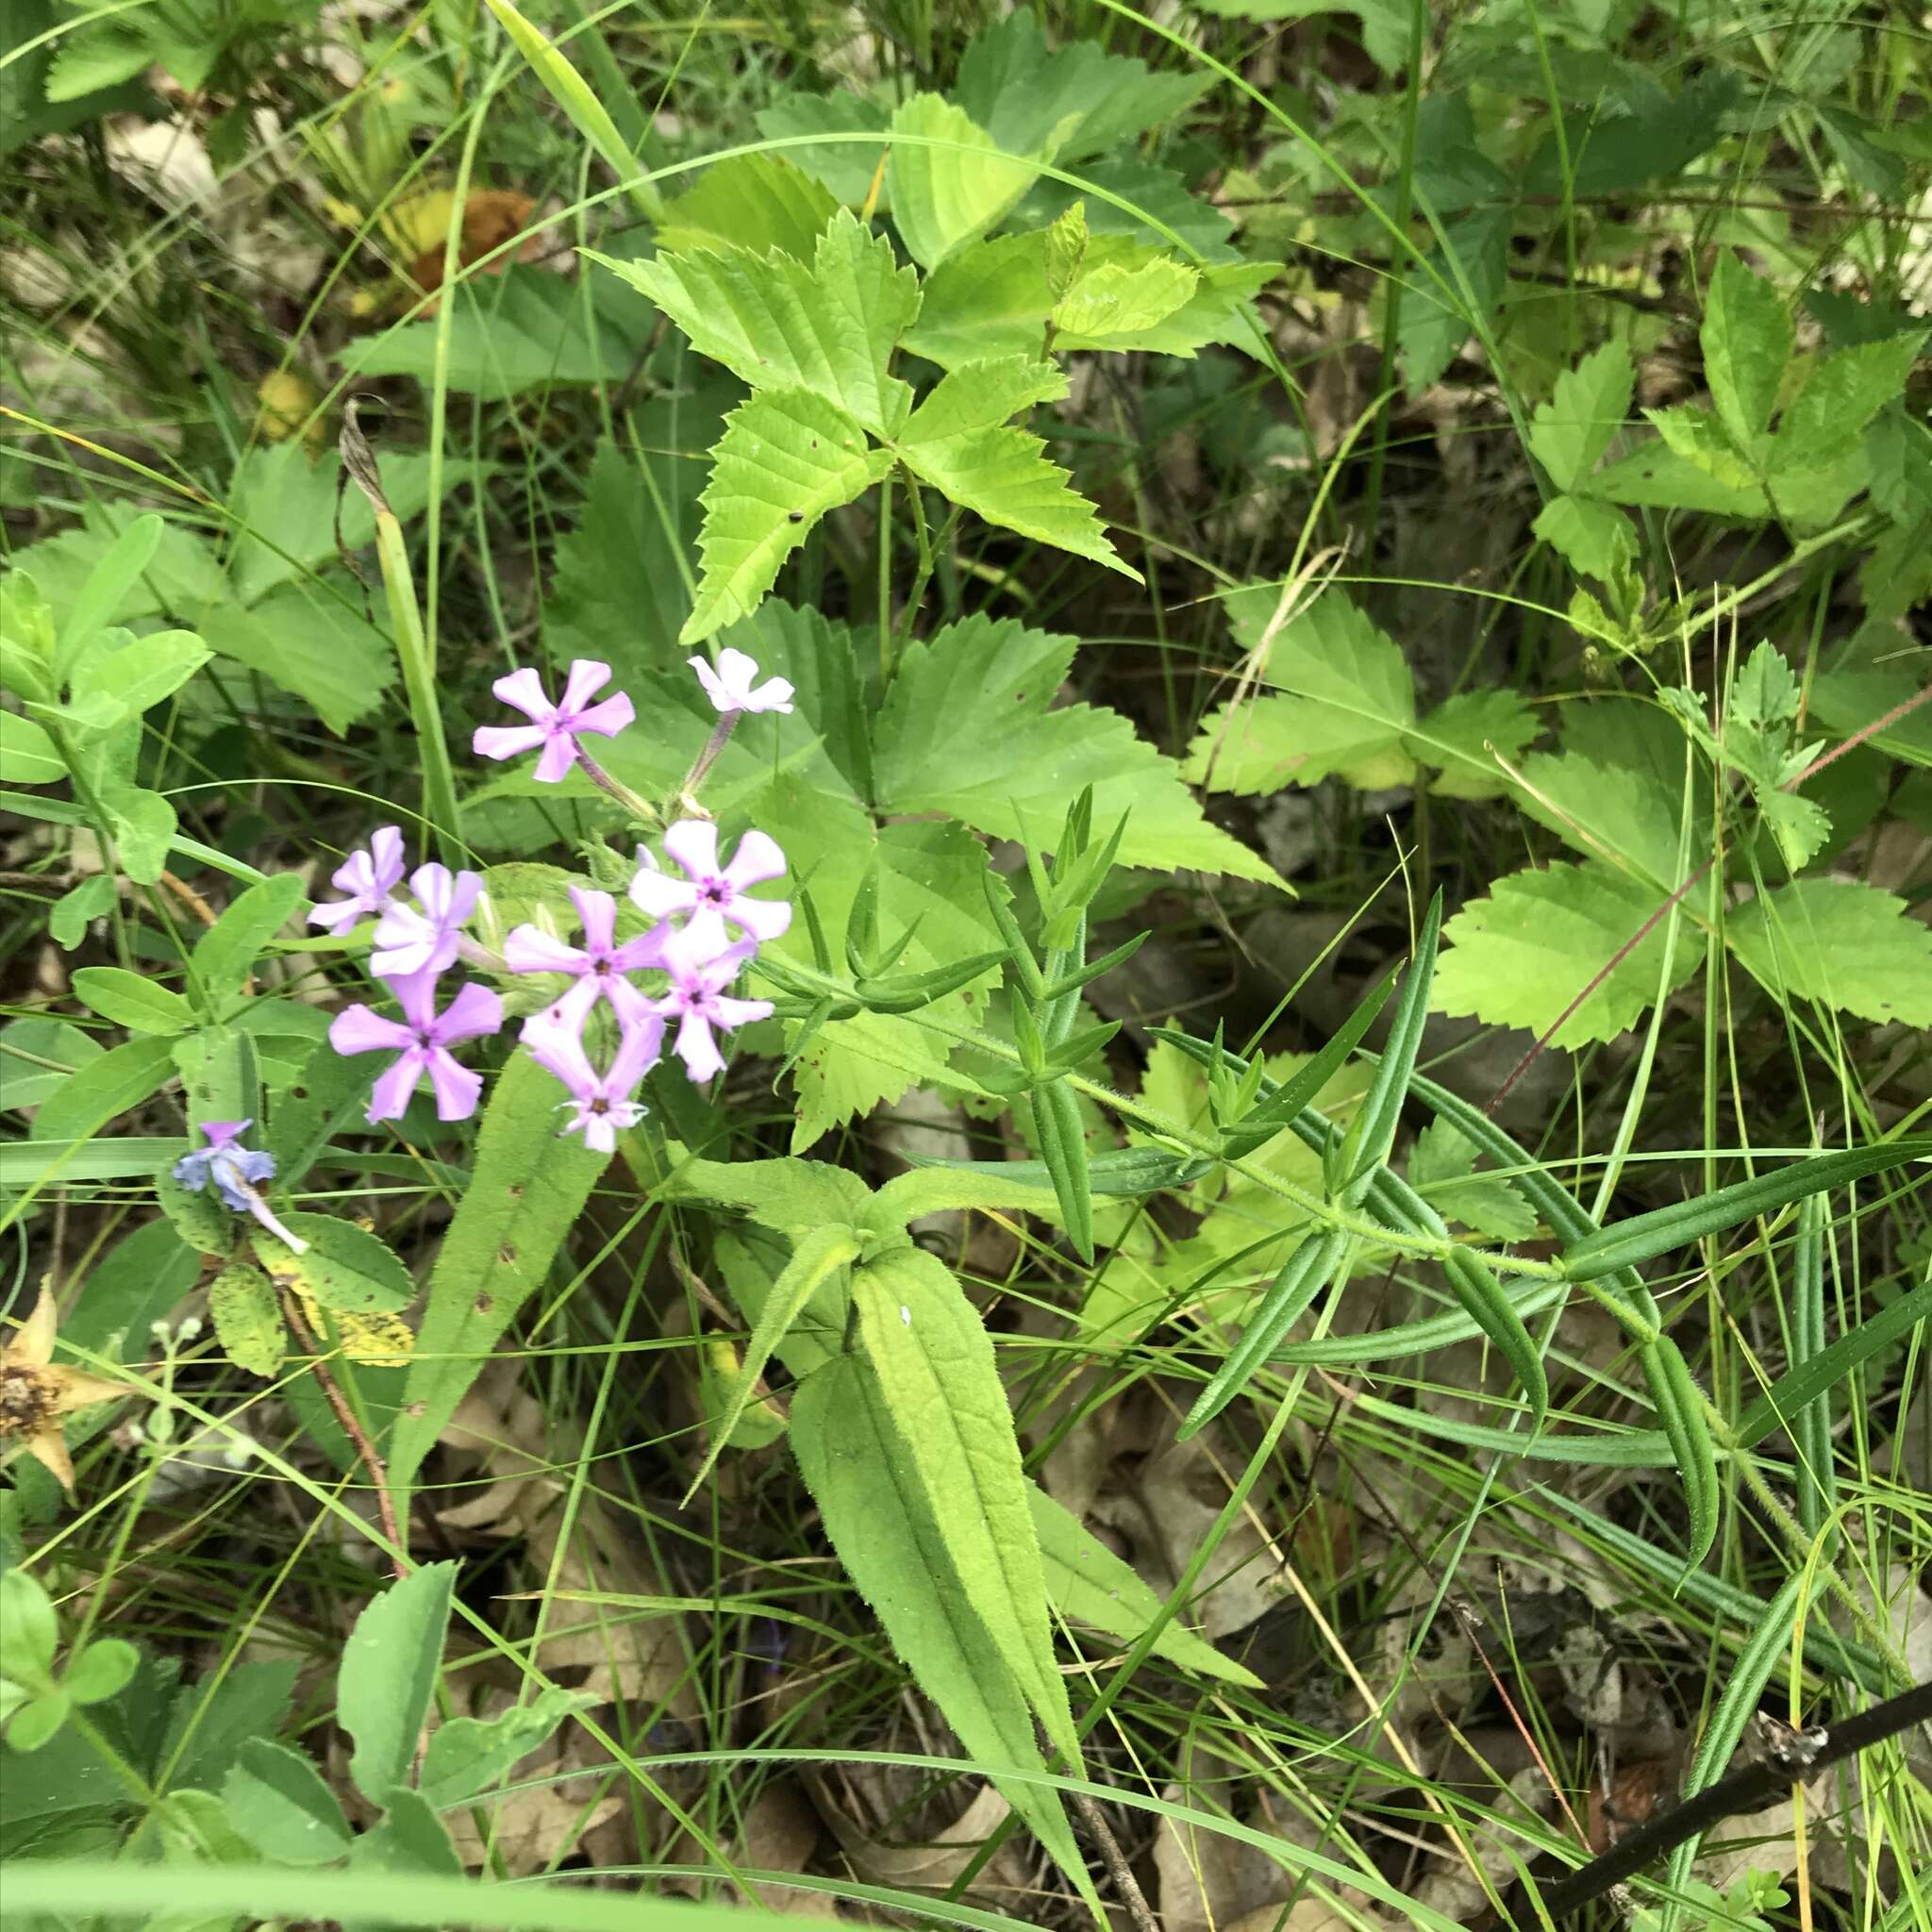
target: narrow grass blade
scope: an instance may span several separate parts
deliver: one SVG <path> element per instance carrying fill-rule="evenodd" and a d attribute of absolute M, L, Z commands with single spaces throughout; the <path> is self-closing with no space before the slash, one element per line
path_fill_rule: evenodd
<path fill-rule="evenodd" d="M 1178 1431 L 1178 1440 L 1186 1441 L 1216 1416 L 1269 1358 L 1282 1336 L 1329 1281 L 1346 1248 L 1346 1238 L 1338 1232 L 1306 1237 L 1290 1255 L 1263 1297 L 1262 1305 L 1193 1406 Z"/>
<path fill-rule="evenodd" d="M 1793 1257 L 1790 1357 L 1794 1370 L 1815 1361 L 1825 1354 L 1824 1236 L 1829 1215 L 1824 1195 L 1808 1195 L 1800 1208 L 1799 1231 Z M 1795 1474 L 1797 1515 L 1802 1527 L 1812 1539 L 1825 1538 L 1836 1504 L 1830 1391 L 1828 1387 L 1793 1417 L 1790 1425 L 1797 1464 Z M 1836 1538 L 1834 1534 L 1824 1551 L 1828 1561 Z"/>
<path fill-rule="evenodd" d="M 1704 1416 L 1696 1386 L 1680 1349 L 1671 1338 L 1660 1334 L 1640 1352 L 1653 1400 L 1671 1448 L 1686 1500 L 1690 1527 L 1686 1569 L 1699 1565 L 1713 1544 L 1718 1524 L 1720 1493 L 1715 1447 Z"/>
<path fill-rule="evenodd" d="M 826 1277 L 858 1257 L 861 1246 L 854 1229 L 828 1224 L 801 1235 L 790 1260 L 772 1286 L 750 1338 L 738 1379 L 715 1430 L 713 1440 L 679 1507 L 687 1507 L 734 1432 L 774 1349 Z"/>
<path fill-rule="evenodd" d="M 1442 897 L 1440 890 L 1430 903 L 1405 981 L 1386 1049 L 1379 1058 L 1374 1082 L 1342 1143 L 1343 1202 L 1352 1209 L 1361 1205 L 1376 1169 L 1385 1163 L 1392 1146 L 1424 1028 L 1441 922 Z"/>
<path fill-rule="evenodd" d="M 443 860 L 453 866 L 461 863 L 460 818 L 450 758 L 439 701 L 434 654 L 425 632 L 400 522 L 384 506 L 375 510 L 375 532 L 377 556 L 423 768 L 425 815 L 434 828 Z"/>

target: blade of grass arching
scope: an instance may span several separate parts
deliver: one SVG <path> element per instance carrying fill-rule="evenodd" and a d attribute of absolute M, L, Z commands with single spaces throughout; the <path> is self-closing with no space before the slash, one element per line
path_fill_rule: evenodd
<path fill-rule="evenodd" d="M 1829 1387 L 1792 1417 L 1789 1425 L 1796 1458 L 1796 1508 L 1801 1528 L 1820 1543 L 1828 1561 L 1837 1541 L 1832 1522 L 1837 1501 Z M 1824 1241 L 1829 1211 L 1824 1194 L 1809 1195 L 1800 1207 L 1799 1228 L 1794 1253 L 1790 1318 L 1790 1360 L 1794 1370 L 1816 1362 L 1825 1354 Z"/>
<path fill-rule="evenodd" d="M 662 214 L 663 199 L 652 177 L 625 141 L 612 117 L 567 58 L 508 0 L 486 0 L 516 47 L 558 104 L 611 169 L 638 210 L 655 224 Z"/>

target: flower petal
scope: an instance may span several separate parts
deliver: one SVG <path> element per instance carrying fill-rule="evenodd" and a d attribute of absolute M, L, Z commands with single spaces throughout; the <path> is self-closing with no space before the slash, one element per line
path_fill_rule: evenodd
<path fill-rule="evenodd" d="M 587 955 L 609 953 L 613 948 L 617 901 L 611 894 L 600 891 L 571 886 L 569 894 L 577 912 Z"/>
<path fill-rule="evenodd" d="M 437 983 L 441 968 L 394 976 L 388 981 L 401 1007 L 406 1020 L 411 1028 L 424 1033 L 433 1032 L 436 1023 Z"/>
<path fill-rule="evenodd" d="M 723 1069 L 724 1061 L 718 1050 L 706 1019 L 696 1012 L 687 1011 L 683 1016 L 676 1038 L 675 1052 L 683 1061 L 691 1081 L 701 1083 L 709 1079 Z"/>
<path fill-rule="evenodd" d="M 358 1003 L 344 1009 L 331 1021 L 328 1037 L 334 1052 L 344 1057 L 374 1051 L 403 1051 L 414 1044 L 411 1030 L 396 1021 L 376 1014 L 369 1006 Z"/>
<path fill-rule="evenodd" d="M 475 983 L 463 985 L 433 1025 L 433 1037 L 442 1045 L 498 1032 L 503 1024 L 502 1000 L 494 991 Z"/>
<path fill-rule="evenodd" d="M 717 1023 L 729 1029 L 735 1029 L 769 1018 L 774 1010 L 773 1003 L 766 1000 L 745 999 L 718 995 L 711 1001 L 711 1011 Z"/>
<path fill-rule="evenodd" d="M 14 1362 L 43 1368 L 50 1360 L 58 1323 L 58 1306 L 49 1289 L 42 1284 L 33 1311 L 6 1346 L 6 1353 Z"/>
<path fill-rule="evenodd" d="M 614 737 L 635 721 L 635 708 L 629 695 L 619 693 L 587 708 L 575 716 L 571 727 L 575 732 Z"/>
<path fill-rule="evenodd" d="M 577 760 L 579 754 L 575 739 L 567 733 L 560 733 L 548 739 L 532 775 L 537 782 L 551 784 L 561 782 Z"/>
<path fill-rule="evenodd" d="M 481 1074 L 462 1066 L 444 1049 L 438 1047 L 427 1055 L 427 1068 L 436 1100 L 439 1118 L 447 1124 L 467 1119 L 475 1112 L 482 1092 L 483 1081 Z"/>
<path fill-rule="evenodd" d="M 416 1089 L 425 1058 L 423 1049 L 412 1042 L 377 1079 L 373 1089 L 366 1119 L 373 1124 L 402 1117 Z"/>
<path fill-rule="evenodd" d="M 523 924 L 511 930 L 505 939 L 503 949 L 504 961 L 511 973 L 562 972 L 579 975 L 589 969 L 588 953 L 544 931 L 533 924 Z"/>
<path fill-rule="evenodd" d="M 708 659 L 701 655 L 693 655 L 687 661 L 697 677 L 707 696 L 716 709 L 722 713 L 737 708 L 730 692 Z"/>
<path fill-rule="evenodd" d="M 343 938 L 370 909 L 358 897 L 314 906 L 308 915 L 307 924 L 328 931 L 333 937 Z"/>
<path fill-rule="evenodd" d="M 402 877 L 405 868 L 405 851 L 403 834 L 397 826 L 389 825 L 377 828 L 372 835 L 370 844 L 375 890 L 378 896 L 390 892 Z"/>
<path fill-rule="evenodd" d="M 741 894 L 734 897 L 727 915 L 728 919 L 761 941 L 768 941 L 782 936 L 789 928 L 793 915 L 790 902 L 757 900 Z"/>
<path fill-rule="evenodd" d="M 738 842 L 731 862 L 722 874 L 735 887 L 741 891 L 748 886 L 781 876 L 787 869 L 785 855 L 775 841 L 766 834 L 754 828 L 746 831 Z"/>
<path fill-rule="evenodd" d="M 541 723 L 554 715 L 557 708 L 547 698 L 540 673 L 533 667 L 525 667 L 494 680 L 491 689 L 499 700 Z"/>
<path fill-rule="evenodd" d="M 546 733 L 541 725 L 517 726 L 486 726 L 476 728 L 473 735 L 472 749 L 475 756 L 498 760 L 508 759 L 537 749 L 546 741 Z"/>
<path fill-rule="evenodd" d="M 609 682 L 612 675 L 610 665 L 600 660 L 579 658 L 573 660 L 568 672 L 565 688 L 558 708 L 573 720 L 588 707 L 597 692 Z"/>
<path fill-rule="evenodd" d="M 661 1017 L 647 1009 L 645 1017 L 636 1024 L 624 1025 L 618 1047 L 605 1079 L 606 1091 L 613 1096 L 630 1094 L 660 1057 L 664 1025 Z"/>
<path fill-rule="evenodd" d="M 748 713 L 791 713 L 794 686 L 785 678 L 774 677 L 747 692 L 743 708 Z"/>
<path fill-rule="evenodd" d="M 663 833 L 662 843 L 667 854 L 694 880 L 718 875 L 717 827 L 711 821 L 688 819 L 674 824 Z"/>

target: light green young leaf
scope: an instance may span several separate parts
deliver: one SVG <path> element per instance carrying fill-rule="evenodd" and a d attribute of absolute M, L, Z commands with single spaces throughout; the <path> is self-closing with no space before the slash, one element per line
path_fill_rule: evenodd
<path fill-rule="evenodd" d="M 832 222 L 840 205 L 833 195 L 800 166 L 779 154 L 739 154 L 712 164 L 694 186 L 667 203 L 657 230 L 659 255 L 684 255 L 702 248 L 742 251 L 760 257 L 778 250 L 804 263 L 811 263 L 821 237 Z"/>
<path fill-rule="evenodd" d="M 555 1080 L 520 1051 L 497 1076 L 484 1113 L 470 1181 L 439 1250 L 391 1450 L 390 1477 L 397 1495 L 405 1495 L 419 1467 L 518 1309 L 542 1280 L 606 1165 L 606 1158 L 554 1131 Z"/>
<path fill-rule="evenodd" d="M 706 515 L 700 538 L 701 577 L 697 601 L 678 638 L 681 644 L 699 643 L 722 627 L 751 616 L 774 581 L 779 568 L 826 511 L 855 499 L 891 469 L 891 452 L 868 445 L 858 425 L 834 405 L 806 389 L 760 391 L 730 414 L 703 498 Z"/>
<path fill-rule="evenodd" d="M 87 662 L 73 685 L 76 698 L 105 697 L 121 706 L 124 715 L 136 716 L 177 691 L 212 655 L 200 638 L 188 631 L 169 630 L 139 638 Z"/>
<path fill-rule="evenodd" d="M 415 1876 L 462 1877 L 464 1869 L 447 1830 L 432 1807 L 416 1791 L 405 1784 L 392 1785 L 382 1800 L 387 1814 L 374 1826 L 360 1833 L 352 1843 L 349 1869 Z M 492 7 L 501 8 L 506 0 L 490 0 Z"/>
<path fill-rule="evenodd" d="M 1906 384 L 1925 345 L 1924 333 L 1916 331 L 1843 349 L 1813 364 L 1803 387 L 1785 411 L 1771 448 L 1774 488 L 1778 470 L 1809 468 L 1832 462 L 1853 451 L 1878 410 L 1905 393 Z"/>
<path fill-rule="evenodd" d="M 304 905 L 303 879 L 295 872 L 276 874 L 241 893 L 194 946 L 191 974 L 220 1015 L 240 993 L 262 950 Z"/>
<path fill-rule="evenodd" d="M 50 1679 L 58 1641 L 58 1619 L 52 1601 L 39 1580 L 15 1565 L 0 1573 L 0 1675 L 31 1688 Z"/>
<path fill-rule="evenodd" d="M 1049 709 L 1072 661 L 1077 641 L 976 615 L 907 646 L 878 725 L 875 754 L 876 804 L 891 813 L 944 812 L 993 837 L 1018 838 L 1059 823 L 1084 786 L 1094 787 L 1093 823 L 1109 827 L 1127 816 L 1119 862 L 1168 870 L 1190 867 L 1281 883 L 1257 856 L 1204 819 L 1175 766 L 1137 737 L 1120 714 L 1077 704 Z"/>
<path fill-rule="evenodd" d="M 1717 515 L 1760 520 L 1770 515 L 1770 503 L 1757 483 L 1724 482 L 1707 468 L 1677 453 L 1660 435 L 1593 474 L 1591 494 L 1603 501 L 1637 507 L 1689 509 Z M 1721 425 L 1707 416 L 1710 436 L 1722 435 Z"/>
<path fill-rule="evenodd" d="M 1261 684 L 1283 696 L 1268 695 L 1223 708 L 1205 721 L 1190 751 L 1185 774 L 1207 789 L 1245 794 L 1315 784 L 1338 772 L 1351 784 L 1364 788 L 1408 782 L 1415 769 L 1405 740 L 1417 724 L 1413 677 L 1398 645 L 1345 596 L 1330 591 L 1276 625 L 1282 587 L 1260 584 L 1234 593 L 1226 602 L 1235 636 L 1256 663 Z"/>
<path fill-rule="evenodd" d="M 67 766 L 44 727 L 15 711 L 0 708 L 0 783 L 36 785 L 56 783 L 67 776 Z"/>
<path fill-rule="evenodd" d="M 173 803 L 164 795 L 137 784 L 111 780 L 101 784 L 98 794 L 114 838 L 122 870 L 136 883 L 152 884 L 158 880 L 175 841 L 177 819 Z"/>
<path fill-rule="evenodd" d="M 74 991 L 89 1008 L 113 1023 L 139 1033 L 165 1035 L 180 1032 L 193 1024 L 194 1013 L 187 999 L 140 974 L 110 967 L 79 968 L 73 975 Z"/>
<path fill-rule="evenodd" d="M 1784 301 L 1771 284 L 1751 272 L 1732 251 L 1721 254 L 1710 282 L 1700 337 L 1707 378 L 1718 415 L 1738 448 L 1748 451 L 1768 426 L 1794 341 L 1793 322 Z"/>
<path fill-rule="evenodd" d="M 1877 1024 L 1897 1023 L 1911 1027 L 1932 1027 L 1932 930 L 1908 916 L 1905 900 L 1860 880 L 1802 879 L 1772 889 L 1728 915 L 1724 937 L 1740 962 L 1775 998 L 1810 1000 Z"/>
<path fill-rule="evenodd" d="M 1090 242 L 1084 201 L 1076 200 L 1049 224 L 1042 237 L 1044 278 L 1052 300 L 1058 302 L 1065 296 L 1083 267 Z"/>
<path fill-rule="evenodd" d="M 142 1655 L 135 1645 L 122 1639 L 108 1637 L 92 1639 L 71 1661 L 61 1685 L 75 1704 L 84 1707 L 106 1702 L 121 1694 L 141 1664 Z"/>
<path fill-rule="evenodd" d="M 70 598 L 56 657 L 56 670 L 64 678 L 78 651 L 104 627 L 111 625 L 160 545 L 165 525 L 159 515 L 145 513 L 133 516 L 99 555 L 77 590 Z"/>
<path fill-rule="evenodd" d="M 872 1196 L 861 1176 L 829 1163 L 789 1158 L 723 1162 L 690 1157 L 674 1143 L 667 1149 L 668 1172 L 658 1188 L 662 1199 L 673 1202 L 693 1201 L 741 1210 L 754 1224 L 797 1238 L 826 1224 L 860 1224 Z M 753 1319 L 761 1319 L 762 1305 Z"/>
<path fill-rule="evenodd" d="M 1451 1122 L 1438 1118 L 1422 1130 L 1408 1157 L 1407 1179 L 1447 1221 L 1456 1221 L 1491 1239 L 1503 1241 L 1524 1241 L 1536 1232 L 1538 1217 L 1507 1178 L 1474 1172 L 1478 1149 Z"/>
<path fill-rule="evenodd" d="M 894 344 L 919 311 L 920 294 L 917 272 L 898 266 L 889 242 L 870 234 L 852 213 L 841 209 L 818 240 L 809 268 L 791 255 L 697 252 L 630 262 L 584 252 L 646 294 L 675 321 L 700 352 L 720 362 L 758 391 L 803 390 L 848 415 L 878 436 L 891 436 L 903 425 L 911 399 L 908 385 L 886 373 Z"/>
<path fill-rule="evenodd" d="M 686 1506 L 702 1484 L 735 1430 L 778 1342 L 830 1277 L 859 1256 L 862 1243 L 857 1232 L 847 1225 L 817 1225 L 798 1237 L 791 1258 L 774 1283 L 756 1323 L 730 1398 L 713 1431 L 713 1439 L 685 1494 Z"/>
<path fill-rule="evenodd" d="M 1069 1621 L 1086 1624 L 1130 1643 L 1139 1638 L 1164 1607 L 1162 1598 L 1129 1565 L 1091 1534 L 1074 1515 L 1030 1480 L 1026 1491 L 1040 1543 L 1048 1596 L 1055 1609 Z M 1186 1670 L 1245 1688 L 1261 1689 L 1261 1681 L 1175 1619 L 1168 1621 L 1154 1647 L 1155 1654 Z"/>
<path fill-rule="evenodd" d="M 992 137 L 963 110 L 934 93 L 916 93 L 895 111 L 889 130 L 892 144 L 886 177 L 895 224 L 909 252 L 923 267 L 933 269 L 962 245 L 976 240 L 1004 218 L 1035 181 L 1037 169 L 1002 152 Z"/>
<path fill-rule="evenodd" d="M 112 1120 L 146 1100 L 175 1074 L 170 1038 L 148 1037 L 126 1041 L 81 1066 L 40 1108 L 29 1131 L 33 1141 L 51 1143 L 79 1142 L 87 1140 Z"/>
<path fill-rule="evenodd" d="M 1040 1556 L 1008 1402 L 985 1328 L 956 1280 L 935 1257 L 909 1246 L 883 1252 L 854 1271 L 853 1292 L 862 1347 L 943 1545 L 998 1655 L 1071 1770 L 1082 1761 L 1064 1684 L 1056 1668 Z"/>
<path fill-rule="evenodd" d="M 522 1759 L 541 1746 L 570 1714 L 595 1702 L 591 1696 L 552 1686 L 540 1690 L 528 1703 L 507 1709 L 490 1721 L 457 1716 L 441 1724 L 428 1740 L 418 1788 L 425 1802 L 441 1810 L 490 1790 Z"/>
<path fill-rule="evenodd" d="M 264 1738 L 245 1740 L 224 1783 L 222 1795 L 232 1825 L 262 1857 L 282 1865 L 305 1866 L 327 1864 L 348 1853 L 351 1832 L 335 1797 L 308 1757 Z"/>
<path fill-rule="evenodd" d="M 1522 762 L 1519 802 L 1525 812 L 1553 830 L 1585 858 L 1612 858 L 1658 889 L 1658 898 L 1677 885 L 1680 839 L 1675 794 L 1663 790 L 1641 768 L 1602 762 L 1580 752 L 1532 755 Z"/>
<path fill-rule="evenodd" d="M 895 446 L 902 460 L 917 476 L 986 521 L 1100 563 L 1138 582 L 1141 575 L 1120 559 L 1107 538 L 1091 503 L 1073 489 L 1069 474 L 1044 458 L 1042 441 L 1026 430 L 1004 425 L 1014 409 L 1064 391 L 1064 377 L 1057 370 L 1022 356 L 964 366 L 946 375 L 911 416 Z"/>
<path fill-rule="evenodd" d="M 1515 761 L 1541 728 L 1526 702 L 1515 691 L 1501 688 L 1461 692 L 1445 700 L 1405 736 L 1405 746 L 1420 763 L 1439 768 L 1427 786 L 1432 795 L 1468 799 L 1497 796 L 1508 789 L 1508 781 L 1497 763 L 1497 756 Z"/>
<path fill-rule="evenodd" d="M 1171 317 L 1191 299 L 1201 281 L 1197 271 L 1177 261 L 1158 257 L 1136 266 L 1106 262 L 1080 275 L 1055 307 L 1051 316 L 1058 332 L 1095 346 L 1114 338 L 1141 334 Z"/>
<path fill-rule="evenodd" d="M 1616 957 L 1656 913 L 1660 900 L 1653 889 L 1594 858 L 1579 865 L 1559 862 L 1509 874 L 1447 922 L 1435 988 L 1435 1007 L 1451 1015 L 1475 1015 L 1489 1024 L 1525 1028 L 1541 1037 L 1580 995 L 1588 994 L 1554 1035 L 1553 1045 L 1573 1047 L 1612 1038 L 1634 1025 L 1657 997 L 1660 983 L 1673 990 L 1695 971 L 1699 950 L 1682 931 L 1663 977 L 1666 922 L 1659 921 L 1624 958 Z"/>
<path fill-rule="evenodd" d="M 391 1790 L 408 1780 L 439 1672 L 457 1564 L 443 1561 L 417 1568 L 363 1607 L 343 1647 L 337 1681 L 338 1717 L 355 1743 L 349 1772 L 358 1790 L 376 1804 L 385 1802 Z"/>
<path fill-rule="evenodd" d="M 1671 452 L 1683 462 L 1709 476 L 1722 490 L 1742 491 L 1756 488 L 1756 471 L 1732 438 L 1724 423 L 1711 412 L 1685 405 L 1643 411 Z"/>
<path fill-rule="evenodd" d="M 966 1581 L 956 1570 L 916 1467 L 869 1364 L 859 1356 L 840 1356 L 805 1378 L 793 1396 L 791 1441 L 831 1541 L 857 1587 L 877 1614 L 893 1647 L 952 1726 L 972 1760 L 993 1769 L 1043 1770 L 1033 1715 L 991 1639 Z M 1036 1785 L 1008 1783 L 1002 1789 L 1064 1872 L 1085 1874 L 1057 1792 Z"/>
<path fill-rule="evenodd" d="M 1627 418 L 1636 378 L 1628 348 L 1620 340 L 1607 342 L 1557 379 L 1551 400 L 1536 408 L 1529 431 L 1529 448 L 1561 492 L 1574 492 L 1587 488 L 1587 479 Z"/>
<path fill-rule="evenodd" d="M 1554 498 L 1544 505 L 1532 525 L 1533 533 L 1562 556 L 1572 568 L 1601 582 L 1610 582 L 1620 566 L 1629 563 L 1637 554 L 1636 536 L 1627 517 L 1611 505 L 1590 498 L 1565 494 Z"/>

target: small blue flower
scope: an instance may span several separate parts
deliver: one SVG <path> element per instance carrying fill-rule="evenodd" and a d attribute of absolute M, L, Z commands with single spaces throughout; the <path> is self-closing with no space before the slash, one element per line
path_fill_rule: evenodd
<path fill-rule="evenodd" d="M 174 1176 L 184 1188 L 200 1192 L 212 1183 L 222 1202 L 233 1211 L 247 1213 L 298 1254 L 306 1251 L 308 1244 L 285 1227 L 268 1207 L 257 1185 L 275 1176 L 277 1167 L 273 1154 L 235 1144 L 253 1123 L 245 1120 L 203 1124 L 201 1130 L 208 1145 L 185 1156 L 175 1164 Z"/>

